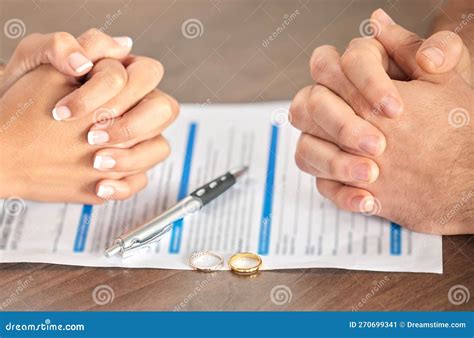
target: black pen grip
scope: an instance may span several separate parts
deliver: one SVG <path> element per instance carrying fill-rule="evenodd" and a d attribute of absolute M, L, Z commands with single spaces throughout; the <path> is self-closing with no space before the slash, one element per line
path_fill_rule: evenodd
<path fill-rule="evenodd" d="M 229 172 L 225 173 L 227 174 L 222 175 L 211 182 L 197 189 L 190 194 L 194 198 L 199 199 L 202 203 L 203 206 L 207 204 L 216 198 L 227 190 L 236 183 L 236 178 Z"/>

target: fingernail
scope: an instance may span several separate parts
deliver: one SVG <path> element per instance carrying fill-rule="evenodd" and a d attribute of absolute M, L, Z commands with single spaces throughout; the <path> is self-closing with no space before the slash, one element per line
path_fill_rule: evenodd
<path fill-rule="evenodd" d="M 114 37 L 113 39 L 119 44 L 124 47 L 126 47 L 131 48 L 133 45 L 133 41 L 131 37 L 125 36 L 123 37 Z"/>
<path fill-rule="evenodd" d="M 115 194 L 116 190 L 113 186 L 104 185 L 100 185 L 98 190 L 97 195 L 102 198 L 106 198 L 111 196 Z"/>
<path fill-rule="evenodd" d="M 359 148 L 363 151 L 371 155 L 378 155 L 381 150 L 382 145 L 379 137 L 371 135 L 369 135 L 362 137 L 362 138 L 359 145 Z"/>
<path fill-rule="evenodd" d="M 395 22 L 383 9 L 379 8 L 377 12 L 377 21 L 378 21 L 382 24 L 387 25 L 391 25 L 395 24 Z"/>
<path fill-rule="evenodd" d="M 102 170 L 111 169 L 115 167 L 116 163 L 116 162 L 111 156 L 105 155 L 97 155 L 94 160 L 94 162 L 93 166 L 95 169 Z"/>
<path fill-rule="evenodd" d="M 373 197 L 369 196 L 357 196 L 352 199 L 351 204 L 352 202 L 352 207 L 360 212 L 369 212 L 373 210 L 375 203 Z"/>
<path fill-rule="evenodd" d="M 59 121 L 67 119 L 71 117 L 71 112 L 69 108 L 65 106 L 58 106 L 60 107 L 55 107 L 52 111 L 53 118 L 57 121 Z"/>
<path fill-rule="evenodd" d="M 351 170 L 351 175 L 354 179 L 365 182 L 369 182 L 371 179 L 372 173 L 371 166 L 366 163 L 362 163 L 355 165 Z"/>
<path fill-rule="evenodd" d="M 402 112 L 402 104 L 397 99 L 392 96 L 387 96 L 382 100 L 382 104 L 381 105 L 385 114 L 389 117 L 393 118 L 394 117 L 398 115 Z"/>
<path fill-rule="evenodd" d="M 89 144 L 91 145 L 95 145 L 102 144 L 108 142 L 109 138 L 109 135 L 106 131 L 102 130 L 93 130 L 88 132 L 87 139 Z"/>
<path fill-rule="evenodd" d="M 423 55 L 432 63 L 437 67 L 439 67 L 443 64 L 445 60 L 445 56 L 444 52 L 440 49 L 436 47 L 430 47 L 421 51 L 422 55 Z"/>
<path fill-rule="evenodd" d="M 91 60 L 90 60 L 86 57 L 80 52 L 74 52 L 69 56 L 68 61 L 70 65 L 76 72 L 77 73 L 81 73 L 88 69 L 93 67 L 93 64 Z"/>

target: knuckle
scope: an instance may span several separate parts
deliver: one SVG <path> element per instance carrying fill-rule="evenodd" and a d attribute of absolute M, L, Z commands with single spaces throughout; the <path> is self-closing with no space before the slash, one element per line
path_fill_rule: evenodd
<path fill-rule="evenodd" d="M 119 130 L 119 136 L 118 134 L 119 142 L 120 143 L 130 141 L 134 139 L 136 135 L 136 132 L 134 127 L 130 124 L 126 124 L 122 126 L 121 126 Z"/>
<path fill-rule="evenodd" d="M 310 137 L 307 134 L 303 133 L 300 138 L 297 144 L 296 149 L 296 153 L 294 153 L 302 159 L 303 160 L 304 159 L 308 159 L 309 157 L 309 153 L 308 149 L 311 149 Z"/>
<path fill-rule="evenodd" d="M 319 193 L 324 197 L 328 198 L 328 197 L 324 188 L 324 184 L 322 179 L 318 178 L 316 178 L 316 187 Z"/>
<path fill-rule="evenodd" d="M 150 58 L 145 58 L 144 61 L 144 65 L 148 71 L 152 74 L 157 81 L 161 80 L 162 77 L 164 73 L 164 68 L 162 64 L 158 60 Z"/>
<path fill-rule="evenodd" d="M 370 39 L 365 38 L 361 37 L 359 37 L 351 40 L 348 45 L 348 49 L 355 48 L 353 47 L 366 46 L 368 42 L 369 43 L 370 43 Z"/>
<path fill-rule="evenodd" d="M 337 73 L 338 63 L 335 58 L 336 54 L 338 56 L 336 48 L 334 46 L 324 45 L 315 49 L 310 60 L 310 69 L 314 80 L 319 82 L 322 81 L 332 74 Z"/>
<path fill-rule="evenodd" d="M 320 174 L 319 172 L 307 158 L 299 152 L 297 151 L 294 156 L 294 160 L 297 167 L 302 171 L 313 176 L 317 176 Z"/>
<path fill-rule="evenodd" d="M 341 65 L 343 69 L 351 69 L 356 66 L 358 62 L 359 56 L 360 58 L 358 51 L 353 48 L 346 50 L 346 52 L 342 55 L 341 60 Z"/>
<path fill-rule="evenodd" d="M 341 172 L 341 163 L 340 158 L 336 155 L 334 156 L 328 160 L 328 174 L 329 174 L 334 177 L 338 177 L 340 172 Z"/>
<path fill-rule="evenodd" d="M 180 106 L 176 99 L 175 99 L 172 97 L 167 95 L 167 100 L 171 110 L 171 121 L 173 121 L 178 117 L 180 110 Z"/>
<path fill-rule="evenodd" d="M 294 157 L 295 163 L 296 165 L 300 170 L 305 171 L 306 166 L 304 162 L 304 160 L 301 155 L 300 155 L 298 151 L 296 151 Z"/>
<path fill-rule="evenodd" d="M 311 89 L 311 87 L 305 87 L 298 92 L 293 99 L 289 109 L 289 120 L 292 125 L 297 128 L 300 124 L 303 119 L 305 114 L 304 107 L 306 100 L 307 94 Z"/>
<path fill-rule="evenodd" d="M 29 48 L 27 47 L 35 40 L 36 40 L 42 36 L 42 34 L 38 33 L 32 33 L 23 38 L 19 43 L 17 47 L 17 50 L 23 51 Z"/>
<path fill-rule="evenodd" d="M 54 51 L 59 51 L 65 49 L 66 47 L 74 38 L 70 33 L 64 32 L 57 32 L 53 34 L 51 38 L 51 49 Z"/>
<path fill-rule="evenodd" d="M 126 86 L 127 80 L 126 74 L 124 69 L 120 68 L 120 71 L 107 71 L 105 78 L 110 87 L 114 90 L 120 90 L 124 88 Z"/>
<path fill-rule="evenodd" d="M 90 28 L 78 38 L 82 47 L 88 49 L 89 47 L 98 43 L 100 43 L 100 41 L 104 39 L 105 35 L 103 32 L 96 28 Z"/>
<path fill-rule="evenodd" d="M 98 36 L 104 34 L 99 29 L 92 27 L 93 28 L 89 28 L 84 34 L 85 37 L 91 37 Z"/>
<path fill-rule="evenodd" d="M 368 93 L 372 92 L 375 93 L 377 89 L 380 91 L 380 95 L 376 95 L 381 98 L 385 95 L 385 91 L 382 90 L 381 85 L 382 82 L 374 75 L 369 75 L 363 80 L 361 91 L 364 93 Z"/>
<path fill-rule="evenodd" d="M 77 93 L 72 96 L 70 101 L 67 104 L 73 112 L 78 112 L 83 113 L 87 112 L 89 108 L 87 102 L 85 94 L 80 91 L 77 92 Z"/>
<path fill-rule="evenodd" d="M 315 85 L 311 90 L 311 91 L 307 104 L 308 111 L 312 113 L 316 113 L 321 105 L 321 103 L 325 98 L 329 91 L 326 87 L 319 85 Z"/>
<path fill-rule="evenodd" d="M 341 122 L 336 135 L 336 141 L 337 141 L 339 145 L 344 145 L 348 144 L 348 138 L 349 140 L 352 134 L 351 128 L 351 124 L 346 122 Z"/>

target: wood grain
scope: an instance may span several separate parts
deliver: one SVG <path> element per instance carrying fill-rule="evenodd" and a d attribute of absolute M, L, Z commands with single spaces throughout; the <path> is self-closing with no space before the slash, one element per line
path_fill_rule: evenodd
<path fill-rule="evenodd" d="M 121 16 L 105 30 L 110 35 L 131 35 L 135 42 L 134 49 L 137 54 L 149 55 L 160 59 L 166 68 L 166 75 L 161 87 L 183 102 L 234 102 L 291 99 L 299 88 L 311 83 L 308 73 L 308 61 L 313 49 L 322 44 L 333 44 L 342 49 L 351 38 L 359 35 L 359 25 L 375 8 L 382 6 L 400 23 L 421 34 L 426 33 L 431 18 L 437 11 L 430 1 L 280 1 L 105 1 L 70 1 L 66 2 L 2 0 L 0 4 L 2 23 L 11 18 L 20 18 L 24 21 L 27 33 L 38 32 L 69 31 L 76 35 L 93 26 L 102 27 L 107 17 L 121 9 Z M 7 310 L 177 310 L 273 310 L 473 310 L 473 301 L 456 307 L 448 301 L 448 290 L 455 285 L 464 285 L 474 292 L 473 236 L 454 236 L 443 238 L 444 273 L 440 275 L 413 273 L 383 273 L 329 269 L 305 269 L 263 272 L 253 278 L 237 276 L 229 272 L 219 272 L 212 275 L 188 271 L 75 267 L 44 264 L 0 264 L 0 306 Z M 198 18 L 203 24 L 203 35 L 194 39 L 184 38 L 180 25 L 188 18 Z M 114 291 L 114 301 L 100 307 L 92 300 L 92 291 L 99 285 L 109 285 Z M 271 303 L 270 292 L 276 285 L 286 285 L 291 291 L 291 301 L 282 305 Z M 298 10 L 301 14 L 265 48 L 262 43 L 281 24 L 285 17 Z M 0 57 L 7 61 L 19 40 L 7 38 L 2 34 Z M 368 296 L 375 282 L 384 279 L 388 281 L 372 296 Z M 19 285 L 28 280 L 28 286 L 16 295 Z"/>

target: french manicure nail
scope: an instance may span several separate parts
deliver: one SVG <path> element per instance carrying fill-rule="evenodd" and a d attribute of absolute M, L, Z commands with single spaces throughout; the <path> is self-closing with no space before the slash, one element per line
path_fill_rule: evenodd
<path fill-rule="evenodd" d="M 97 195 L 102 198 L 106 198 L 111 196 L 115 194 L 116 190 L 113 186 L 104 185 L 100 185 L 98 190 Z"/>
<path fill-rule="evenodd" d="M 373 156 L 378 155 L 381 149 L 381 141 L 379 137 L 371 135 L 369 135 L 362 137 L 362 138 L 359 145 L 359 148 L 363 151 Z"/>
<path fill-rule="evenodd" d="M 127 36 L 122 36 L 124 37 L 114 37 L 113 39 L 119 44 L 124 47 L 126 47 L 130 48 L 133 46 L 133 42 L 132 38 Z"/>
<path fill-rule="evenodd" d="M 88 132 L 87 138 L 88 142 L 90 145 L 94 145 L 103 144 L 109 141 L 109 135 L 106 131 L 102 130 L 92 130 Z"/>
<path fill-rule="evenodd" d="M 384 112 L 388 117 L 392 118 L 398 115 L 402 112 L 402 105 L 399 100 L 392 96 L 386 96 L 382 101 L 381 105 Z"/>
<path fill-rule="evenodd" d="M 377 21 L 378 21 L 382 24 L 387 25 L 391 25 L 395 24 L 395 22 L 384 10 L 380 8 L 377 12 Z"/>
<path fill-rule="evenodd" d="M 93 64 L 91 60 L 90 60 L 80 52 L 74 52 L 68 57 L 68 61 L 70 65 L 75 71 L 77 73 L 81 73 L 88 69 L 93 67 Z"/>
<path fill-rule="evenodd" d="M 372 172 L 370 165 L 366 163 L 362 163 L 355 165 L 351 170 L 351 177 L 359 181 L 368 182 L 371 180 Z"/>
<path fill-rule="evenodd" d="M 111 156 L 105 155 L 97 155 L 94 160 L 94 162 L 93 166 L 95 169 L 102 170 L 111 169 L 115 167 L 116 163 L 116 162 Z"/>
<path fill-rule="evenodd" d="M 440 49 L 436 47 L 430 47 L 421 51 L 422 55 L 423 55 L 431 62 L 437 67 L 441 67 L 445 60 L 445 56 L 444 52 Z"/>
<path fill-rule="evenodd" d="M 57 106 L 59 107 L 55 107 L 52 111 L 53 118 L 57 121 L 59 121 L 67 119 L 71 117 L 71 113 L 70 109 L 66 106 Z"/>

